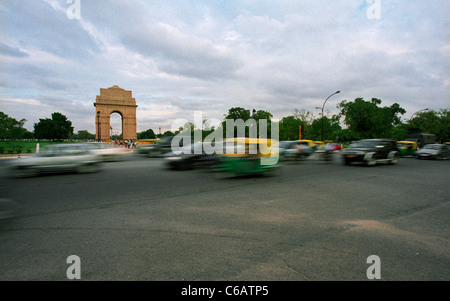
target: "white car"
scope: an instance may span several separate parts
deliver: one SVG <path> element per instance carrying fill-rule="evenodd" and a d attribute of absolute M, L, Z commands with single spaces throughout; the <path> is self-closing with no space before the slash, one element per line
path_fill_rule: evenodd
<path fill-rule="evenodd" d="M 100 159 L 94 154 L 83 144 L 54 144 L 44 148 L 38 153 L 29 157 L 20 158 L 10 162 L 10 171 L 13 177 L 29 177 L 44 173 L 67 172 L 89 173 L 98 171 L 100 167 Z"/>
<path fill-rule="evenodd" d="M 424 146 L 418 151 L 417 150 L 416 157 L 418 159 L 446 159 L 450 158 L 450 148 L 445 144 L 428 144 Z"/>
<path fill-rule="evenodd" d="M 110 144 L 99 142 L 91 142 L 93 143 L 88 143 L 84 144 L 90 151 L 98 156 L 104 161 L 118 161 L 124 159 L 124 155 L 130 153 L 130 150 L 120 147 L 116 147 Z"/>

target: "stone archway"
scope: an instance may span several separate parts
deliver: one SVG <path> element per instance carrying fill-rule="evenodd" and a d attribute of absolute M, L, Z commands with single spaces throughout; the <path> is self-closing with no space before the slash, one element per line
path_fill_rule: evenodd
<path fill-rule="evenodd" d="M 116 85 L 115 85 L 107 89 L 100 89 L 100 95 L 97 96 L 94 105 L 96 108 L 95 124 L 96 122 L 96 140 L 110 140 L 110 117 L 112 113 L 119 113 L 122 117 L 122 137 L 124 140 L 137 139 L 137 134 L 136 111 L 137 106 L 134 98 L 132 98 L 132 92 L 123 89 Z"/>

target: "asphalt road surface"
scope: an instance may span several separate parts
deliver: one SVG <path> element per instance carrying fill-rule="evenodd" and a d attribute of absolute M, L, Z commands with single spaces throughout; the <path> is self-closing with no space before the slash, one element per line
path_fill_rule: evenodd
<path fill-rule="evenodd" d="M 66 280 L 75 263 L 81 280 L 241 281 L 283 281 L 368 280 L 368 273 L 384 280 L 450 280 L 450 161 L 424 161 L 404 157 L 394 166 L 381 164 L 373 167 L 342 165 L 337 158 L 330 163 L 312 161 L 284 164 L 282 174 L 275 177 L 246 177 L 230 179 L 215 179 L 209 171 L 174 171 L 166 169 L 162 159 L 152 159 L 132 155 L 126 161 L 106 163 L 99 173 L 51 175 L 20 179 L 10 179 L 4 174 L 5 159 L 0 162 L 2 194 L 20 204 L 20 213 L 13 218 L 0 221 L 0 280 Z M 79 261 L 67 261 L 70 255 L 78 255 Z M 367 260 L 373 254 L 380 260 Z"/>

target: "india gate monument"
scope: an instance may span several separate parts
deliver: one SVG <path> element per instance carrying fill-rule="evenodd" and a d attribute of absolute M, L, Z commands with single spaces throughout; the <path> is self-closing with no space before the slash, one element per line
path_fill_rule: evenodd
<path fill-rule="evenodd" d="M 95 118 L 96 122 L 96 140 L 100 141 L 103 140 L 108 140 L 111 138 L 110 127 L 110 117 L 112 113 L 117 113 L 121 116 L 122 122 L 122 139 L 127 140 L 133 140 L 137 139 L 137 134 L 136 111 L 137 106 L 134 98 L 132 98 L 132 91 L 125 90 L 116 85 L 106 89 L 100 88 L 100 94 L 96 98 L 94 105 L 96 109 L 96 114 Z"/>

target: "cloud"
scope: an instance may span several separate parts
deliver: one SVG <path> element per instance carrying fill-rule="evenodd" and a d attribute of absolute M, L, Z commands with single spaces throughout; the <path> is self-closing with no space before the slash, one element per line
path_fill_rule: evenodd
<path fill-rule="evenodd" d="M 28 56 L 28 54 L 20 49 L 0 42 L 0 53 L 7 56 L 18 57 L 24 57 Z"/>
<path fill-rule="evenodd" d="M 27 1 L 4 0 L 0 6 L 2 21 L 0 51 L 0 82 L 2 99 L 33 99 L 42 105 L 32 114 L 25 108 L 18 110 L 18 103 L 7 102 L 3 110 L 15 113 L 14 118 L 27 118 L 34 114 L 43 118 L 53 110 L 64 109 L 76 128 L 95 131 L 93 102 L 100 89 L 116 85 L 132 91 L 138 106 L 138 129 L 168 127 L 173 119 L 188 117 L 198 110 L 203 111 L 205 118 L 222 118 L 229 108 L 238 106 L 269 111 L 278 118 L 290 115 L 295 108 L 313 111 L 334 91 L 341 90 L 341 94 L 330 99 L 326 109 L 335 110 L 336 104 L 343 99 L 352 100 L 358 97 L 382 99 L 385 106 L 396 101 L 409 112 L 431 104 L 436 109 L 448 107 L 450 35 L 447 13 L 450 8 L 450 2 L 443 0 L 429 2 L 398 0 L 381 2 L 380 19 L 369 19 L 367 15 L 368 1 L 283 0 L 276 1 L 235 0 L 225 1 L 167 1 L 81 0 L 81 20 L 69 19 L 66 12 L 70 5 L 63 0 Z"/>

